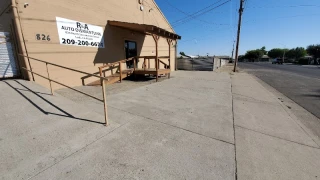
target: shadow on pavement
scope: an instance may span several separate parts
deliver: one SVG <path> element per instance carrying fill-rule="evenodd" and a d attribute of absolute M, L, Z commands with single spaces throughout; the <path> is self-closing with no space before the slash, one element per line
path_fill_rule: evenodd
<path fill-rule="evenodd" d="M 19 94 L 23 97 L 35 107 L 43 113 L 47 115 L 53 115 L 70 118 L 83 121 L 95 123 L 100 124 L 105 124 L 105 123 L 94 121 L 86 119 L 75 117 L 62 109 L 48 100 L 38 94 L 48 95 L 52 95 L 51 94 L 36 92 L 33 91 L 27 87 L 16 80 L 13 81 L 15 82 L 24 88 L 26 89 L 15 88 L 9 83 L 5 81 L 3 82 L 5 83 Z M 49 112 L 48 112 L 43 109 L 38 105 L 22 93 L 20 92 L 21 90 L 33 93 L 35 95 L 58 110 L 64 114 L 60 114 Z"/>

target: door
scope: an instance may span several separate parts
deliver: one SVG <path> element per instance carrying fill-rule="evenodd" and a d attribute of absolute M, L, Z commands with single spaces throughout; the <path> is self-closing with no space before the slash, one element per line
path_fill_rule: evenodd
<path fill-rule="evenodd" d="M 14 43 L 13 43 L 11 38 L 10 37 L 10 33 L 8 32 L 0 32 L 0 79 L 4 78 L 8 78 L 15 77 L 19 75 L 19 70 L 15 59 L 14 50 Z"/>
<path fill-rule="evenodd" d="M 133 41 L 130 41 L 126 40 L 125 43 L 125 51 L 126 59 L 136 56 L 137 56 L 137 43 Z M 133 59 L 132 61 L 128 61 L 126 62 L 127 66 L 127 68 L 133 68 Z M 138 67 L 138 63 L 137 61 L 137 65 Z"/>

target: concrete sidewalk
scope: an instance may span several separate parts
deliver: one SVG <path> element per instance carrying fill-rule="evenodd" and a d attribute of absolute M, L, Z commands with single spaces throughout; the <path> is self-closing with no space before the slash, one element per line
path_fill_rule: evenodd
<path fill-rule="evenodd" d="M 281 101 L 273 94 L 264 87 L 252 76 L 245 73 L 236 73 L 232 78 L 233 106 L 234 110 L 236 149 L 237 169 L 238 179 L 264 179 L 281 180 L 286 179 L 290 180 L 295 179 L 320 179 L 320 153 L 319 144 L 315 143 L 319 141 L 319 137 L 313 136 L 312 133 L 308 133 L 308 129 L 302 125 L 299 121 L 290 111 L 288 107 L 283 105 Z"/>
<path fill-rule="evenodd" d="M 1 95 L 0 125 L 0 179 L 224 179 L 316 179 L 320 177 L 319 171 L 320 161 L 319 137 L 313 136 L 311 132 L 299 123 L 299 119 L 294 117 L 277 98 L 277 97 L 250 75 L 242 73 L 234 75 L 221 70 L 217 72 L 191 72 L 181 71 L 173 73 L 171 79 L 156 83 L 130 89 L 125 83 L 117 84 L 123 90 L 108 96 L 108 105 L 110 126 L 104 128 L 102 103 L 65 89 L 57 91 L 58 95 L 52 96 L 48 95 L 49 91 L 31 82 L 10 80 L 0 82 Z M 78 88 L 101 98 L 101 88 L 87 87 Z M 109 91 L 117 90 L 111 87 Z"/>

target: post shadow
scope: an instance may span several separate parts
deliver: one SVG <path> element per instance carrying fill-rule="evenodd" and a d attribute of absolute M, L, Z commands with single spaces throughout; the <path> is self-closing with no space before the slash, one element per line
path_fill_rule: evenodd
<path fill-rule="evenodd" d="M 38 94 L 38 92 L 35 92 L 33 91 L 29 88 L 19 82 L 20 81 L 14 80 L 15 82 L 27 90 L 24 91 L 28 91 L 32 93 L 50 105 L 58 110 L 64 114 L 60 114 L 49 112 L 48 112 L 43 109 L 38 105 L 19 91 L 21 89 L 13 87 L 11 84 L 5 81 L 3 82 L 5 83 L 19 94 L 23 97 L 30 103 L 40 111 L 44 114 L 47 115 L 53 115 L 70 118 L 83 121 L 95 123 L 100 124 L 106 124 L 104 123 L 95 121 L 87 119 L 79 118 L 72 115 L 59 107 L 43 97 Z"/>

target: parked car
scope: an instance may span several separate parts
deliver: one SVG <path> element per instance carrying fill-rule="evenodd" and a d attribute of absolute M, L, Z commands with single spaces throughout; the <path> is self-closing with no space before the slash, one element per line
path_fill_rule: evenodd
<path fill-rule="evenodd" d="M 272 64 L 283 64 L 283 60 L 281 59 L 274 59 L 272 62 Z"/>

